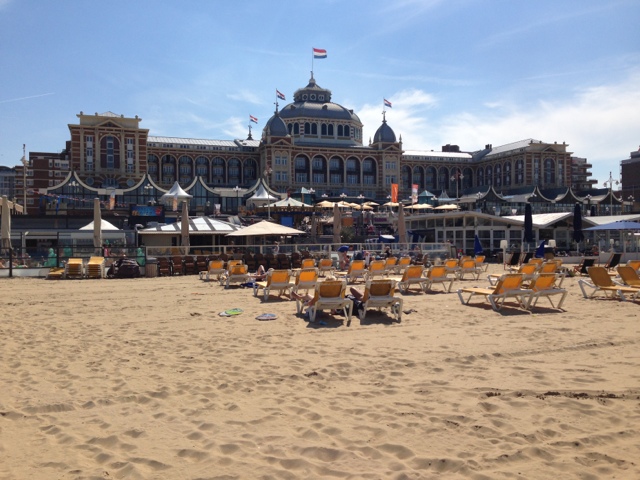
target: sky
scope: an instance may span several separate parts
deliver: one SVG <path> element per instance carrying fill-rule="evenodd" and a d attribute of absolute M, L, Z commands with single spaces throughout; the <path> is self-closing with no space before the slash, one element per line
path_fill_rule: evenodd
<path fill-rule="evenodd" d="M 313 74 L 317 84 L 332 91 L 332 101 L 355 111 L 363 123 L 363 138 L 366 144 L 382 122 L 383 98 L 393 103 L 385 116 L 406 150 L 439 150 L 446 144 L 459 145 L 462 151 L 480 150 L 487 144 L 498 146 L 529 138 L 568 144 L 568 152 L 588 159 L 599 186 L 611 176 L 618 181 L 621 162 L 640 146 L 638 115 L 640 108 L 640 0 L 393 0 L 334 0 L 294 1 L 234 0 L 128 1 L 90 2 L 78 0 L 0 0 L 0 165 L 19 165 L 24 143 L 28 151 L 60 152 L 69 138 L 68 124 L 78 123 L 77 113 L 113 112 L 128 117 L 139 116 L 151 135 L 222 140 L 247 137 L 250 115 L 259 118 L 252 131 L 256 139 L 274 110 L 276 88 L 287 96 L 280 108 L 290 102 L 296 89 L 306 86 L 312 71 L 312 48 L 327 49 L 327 58 L 313 61 Z"/>

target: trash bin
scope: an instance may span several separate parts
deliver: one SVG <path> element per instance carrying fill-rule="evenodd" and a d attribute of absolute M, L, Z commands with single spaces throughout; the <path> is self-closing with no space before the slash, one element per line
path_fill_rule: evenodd
<path fill-rule="evenodd" d="M 147 257 L 145 267 L 145 277 L 150 278 L 154 278 L 158 276 L 158 263 L 157 258 L 151 257 Z"/>

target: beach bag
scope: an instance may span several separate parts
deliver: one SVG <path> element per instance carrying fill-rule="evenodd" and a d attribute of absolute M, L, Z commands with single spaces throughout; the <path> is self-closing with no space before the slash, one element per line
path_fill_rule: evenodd
<path fill-rule="evenodd" d="M 107 272 L 107 278 L 136 278 L 140 276 L 140 269 L 136 259 L 123 258 L 115 261 L 111 266 Z"/>

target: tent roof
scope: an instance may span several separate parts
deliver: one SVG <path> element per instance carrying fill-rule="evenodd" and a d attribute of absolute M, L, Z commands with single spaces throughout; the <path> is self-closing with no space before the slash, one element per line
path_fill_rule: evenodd
<path fill-rule="evenodd" d="M 533 227 L 544 228 L 557 222 L 573 216 L 573 212 L 559 212 L 555 213 L 536 214 L 532 215 L 533 223 Z M 504 218 L 524 223 L 524 215 L 519 215 L 515 216 L 506 216 L 502 218 Z"/>
<path fill-rule="evenodd" d="M 249 236 L 272 235 L 276 235 L 287 236 L 305 234 L 305 232 L 279 224 L 264 220 L 249 226 L 242 228 L 227 235 L 228 236 Z"/>
<path fill-rule="evenodd" d="M 109 230 L 114 231 L 118 231 L 121 229 L 119 229 L 115 226 L 109 222 L 103 219 L 101 221 L 101 231 L 107 231 Z M 87 231 L 93 231 L 94 229 L 94 221 L 91 221 L 91 222 L 83 227 L 82 227 L 78 230 Z"/>
<path fill-rule="evenodd" d="M 269 205 L 271 207 L 306 207 L 311 208 L 314 206 L 310 205 L 309 205 L 297 200 L 290 197 L 288 197 L 288 198 L 280 200 Z"/>
<path fill-rule="evenodd" d="M 250 201 L 261 200 L 265 201 L 270 200 L 278 200 L 278 197 L 275 197 L 269 194 L 263 184 L 261 183 L 258 187 L 254 195 L 249 198 L 248 200 Z"/>
<path fill-rule="evenodd" d="M 189 219 L 189 234 L 225 235 L 239 229 L 242 227 L 230 223 L 208 217 L 194 217 Z M 181 234 L 181 220 L 175 223 L 146 228 L 139 230 L 140 234 Z"/>
<path fill-rule="evenodd" d="M 169 191 L 162 196 L 160 201 L 172 200 L 177 197 L 178 200 L 183 200 L 192 198 L 192 195 L 189 194 L 182 189 L 177 181 L 176 181 Z"/>

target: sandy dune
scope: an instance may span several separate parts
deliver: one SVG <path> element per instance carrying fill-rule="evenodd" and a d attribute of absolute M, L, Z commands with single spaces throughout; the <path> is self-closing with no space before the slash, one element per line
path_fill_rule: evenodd
<path fill-rule="evenodd" d="M 222 287 L 190 277 L 125 280 L 77 280 L 5 279 L 0 282 L 3 300 L 0 327 L 0 479 L 248 479 L 348 478 L 381 479 L 456 478 L 640 479 L 640 307 L 638 303 L 582 299 L 575 278 L 564 281 L 570 292 L 563 312 L 539 307 L 533 315 L 512 308 L 498 314 L 482 303 L 463 307 L 455 294 L 405 294 L 403 322 L 397 325 L 384 313 L 372 312 L 365 323 L 355 318 L 349 328 L 323 312 L 318 317 L 327 325 L 312 326 L 296 315 L 295 303 L 273 297 L 265 304 L 248 289 Z M 218 312 L 237 306 L 245 311 L 237 317 L 220 317 Z M 254 318 L 265 311 L 279 314 L 275 321 L 259 321 Z M 487 280 L 467 280 L 453 285 L 485 285 Z"/>

